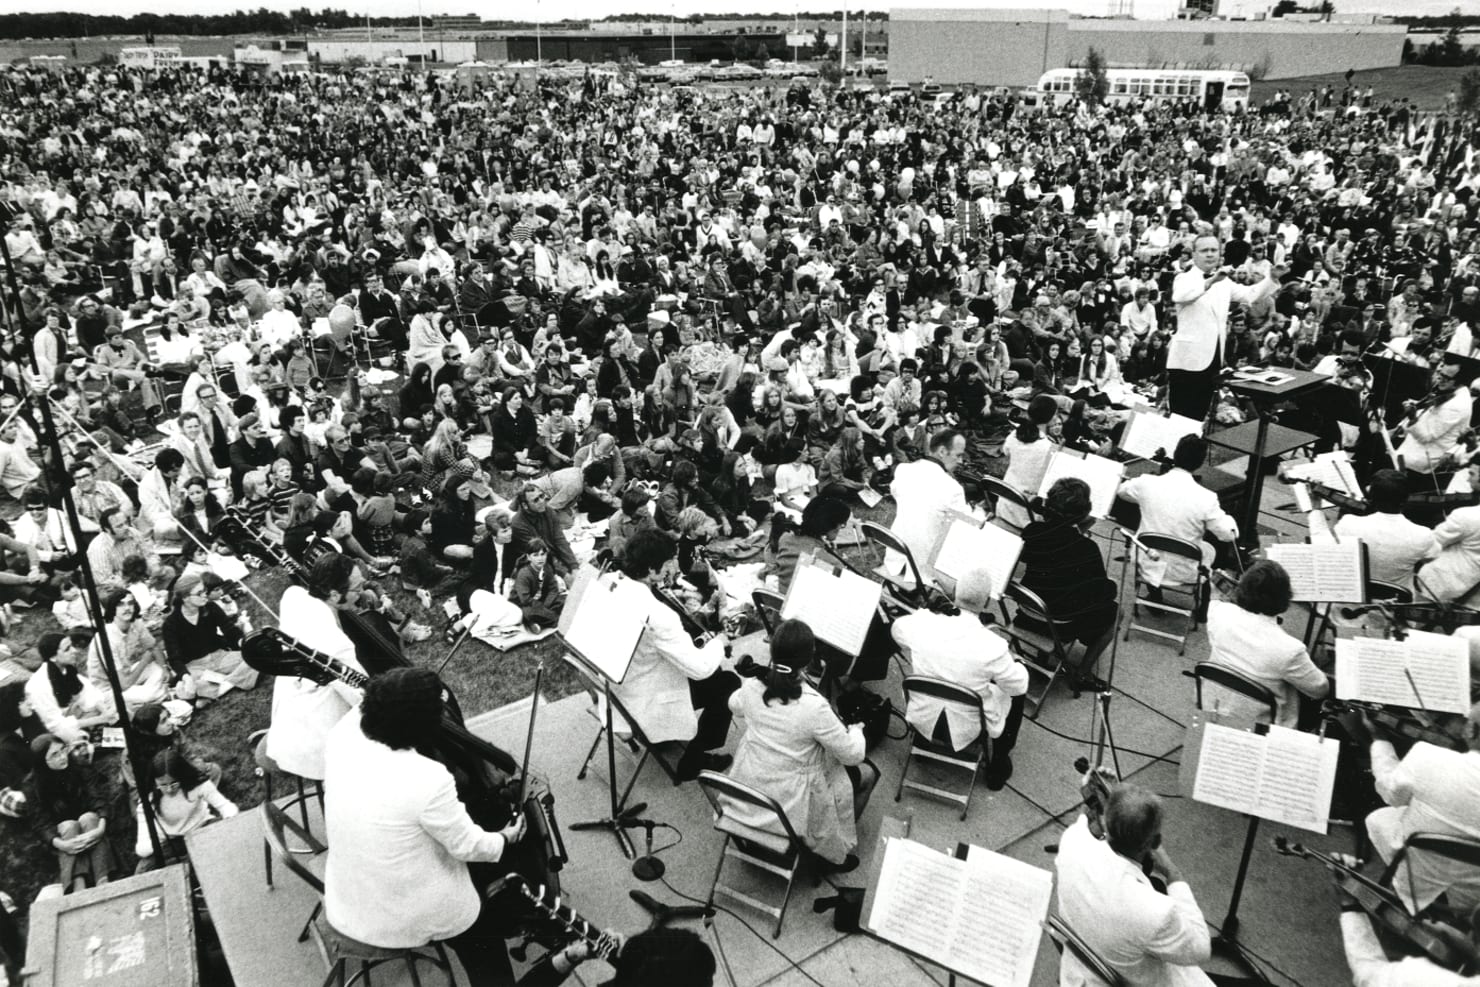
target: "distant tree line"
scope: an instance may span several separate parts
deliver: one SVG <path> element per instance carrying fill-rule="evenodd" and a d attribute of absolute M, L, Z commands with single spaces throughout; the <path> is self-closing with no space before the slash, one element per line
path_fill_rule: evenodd
<path fill-rule="evenodd" d="M 366 22 L 363 15 L 337 9 L 313 11 L 306 7 L 286 12 L 260 9 L 215 15 L 167 15 L 143 13 L 130 16 L 81 14 L 74 12 L 0 14 L 0 38 L 11 40 L 26 38 L 77 38 L 104 35 L 134 35 L 150 39 L 158 35 L 206 36 L 236 34 L 285 35 L 320 29 L 363 27 Z M 370 19 L 373 27 L 409 27 L 418 23 L 414 14 L 408 17 Z"/>
<path fill-rule="evenodd" d="M 1411 39 L 1405 41 L 1403 56 L 1405 62 L 1435 66 L 1455 66 L 1480 65 L 1480 47 L 1466 47 L 1460 33 L 1460 26 L 1456 24 L 1451 26 L 1438 40 L 1421 46 L 1415 46 Z"/>

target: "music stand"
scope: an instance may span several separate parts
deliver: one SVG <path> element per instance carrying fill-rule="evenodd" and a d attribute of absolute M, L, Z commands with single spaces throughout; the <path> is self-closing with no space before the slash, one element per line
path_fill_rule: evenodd
<path fill-rule="evenodd" d="M 646 807 L 645 802 L 628 807 L 617 791 L 612 686 L 625 678 L 638 642 L 646 625 L 646 606 L 633 599 L 632 584 L 587 566 L 578 573 L 559 618 L 557 636 L 590 677 L 603 683 L 610 815 L 602 819 L 571 824 L 569 830 L 606 829 L 613 834 L 627 859 L 636 857 L 635 847 L 625 830 Z M 648 596 L 645 588 L 638 587 L 644 602 Z"/>
<path fill-rule="evenodd" d="M 1213 434 L 1208 438 L 1211 444 L 1247 454 L 1249 458 L 1245 491 L 1244 515 L 1240 524 L 1240 542 L 1247 547 L 1258 547 L 1257 524 L 1262 493 L 1264 460 L 1313 443 L 1317 436 L 1280 426 L 1273 421 L 1275 407 L 1282 403 L 1305 397 L 1330 380 L 1328 376 L 1294 369 L 1284 369 L 1279 372 L 1285 379 L 1275 385 L 1253 380 L 1231 379 L 1227 385 L 1229 391 L 1253 403 L 1256 414 L 1256 420 Z"/>

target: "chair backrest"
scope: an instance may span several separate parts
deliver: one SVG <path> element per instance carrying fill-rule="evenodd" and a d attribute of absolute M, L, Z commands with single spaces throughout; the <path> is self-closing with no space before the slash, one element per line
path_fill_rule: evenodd
<path fill-rule="evenodd" d="M 754 788 L 715 771 L 703 770 L 696 779 L 720 818 L 716 820 L 716 827 L 727 813 L 727 805 L 740 804 L 774 817 L 776 823 L 792 846 L 799 846 L 801 841 L 781 805 L 773 798 Z M 754 826 L 753 822 L 745 825 Z"/>
<path fill-rule="evenodd" d="M 998 500 L 1004 499 L 1022 508 L 1033 519 L 1037 519 L 1037 513 L 1033 508 L 1031 499 L 999 478 L 983 475 L 980 479 L 981 486 L 992 505 L 995 513 Z"/>
<path fill-rule="evenodd" d="M 283 809 L 272 801 L 266 801 L 262 804 L 264 837 L 275 857 L 316 892 L 322 895 L 325 889 L 323 880 L 303 863 L 304 855 L 288 850 L 287 832 L 307 847 L 315 857 L 326 852 L 326 847 L 298 823 L 291 819 Z"/>
<path fill-rule="evenodd" d="M 1144 546 L 1161 554 L 1167 554 L 1186 559 L 1200 566 L 1203 560 L 1202 552 L 1200 546 L 1173 536 L 1152 532 L 1136 534 L 1137 540 Z"/>
<path fill-rule="evenodd" d="M 157 329 L 145 329 L 142 334 L 145 345 L 145 355 L 150 363 L 157 366 L 160 362 L 159 348 L 162 342 L 162 333 Z"/>
<path fill-rule="evenodd" d="M 1257 716 L 1268 716 L 1263 722 L 1274 722 L 1277 714 L 1278 701 L 1272 690 L 1232 669 L 1214 662 L 1197 662 L 1192 671 L 1196 686 L 1196 707 L 1201 710 L 1208 709 L 1204 692 L 1205 684 L 1211 684 L 1217 688 L 1231 692 L 1255 705 Z"/>
<path fill-rule="evenodd" d="M 785 598 L 782 594 L 765 588 L 755 588 L 752 594 L 752 600 L 755 608 L 765 628 L 768 638 L 773 634 L 781 619 L 780 615 L 784 606 Z"/>
<path fill-rule="evenodd" d="M 910 675 L 903 679 L 902 685 L 907 710 L 915 695 L 926 696 L 950 706 L 957 707 L 968 714 L 976 717 L 980 731 L 974 738 L 954 738 L 959 747 L 967 746 L 980 737 L 988 735 L 982 698 L 973 690 L 949 681 L 924 675 Z"/>
<path fill-rule="evenodd" d="M 923 592 L 926 585 L 917 562 L 907 545 L 890 530 L 874 522 L 864 521 L 861 526 L 866 539 L 883 547 L 899 552 L 906 560 L 910 575 L 918 591 Z"/>
<path fill-rule="evenodd" d="M 1401 890 L 1410 910 L 1424 910 L 1443 895 L 1448 913 L 1457 920 L 1467 920 L 1480 903 L 1480 840 L 1429 832 L 1416 832 L 1409 835 L 1380 878 L 1382 886 Z"/>
<path fill-rule="evenodd" d="M 1044 624 L 1049 628 L 1049 636 L 1053 638 L 1056 644 L 1059 642 L 1059 629 L 1068 627 L 1069 621 L 1056 619 L 1053 615 L 1051 609 L 1039 595 L 1016 582 L 1011 582 L 1005 589 L 1001 599 L 1002 610 L 1005 620 L 1005 630 L 1011 631 L 1011 620 L 1006 605 L 1009 601 L 1016 606 L 1019 613 Z"/>
<path fill-rule="evenodd" d="M 1057 915 L 1049 915 L 1043 924 L 1052 941 L 1061 954 L 1066 951 L 1073 955 L 1088 972 L 1099 979 L 1098 987 L 1125 987 L 1125 980 L 1113 969 L 1076 933 Z"/>

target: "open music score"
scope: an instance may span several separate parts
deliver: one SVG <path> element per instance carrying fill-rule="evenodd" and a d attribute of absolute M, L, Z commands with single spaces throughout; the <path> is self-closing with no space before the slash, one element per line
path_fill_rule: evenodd
<path fill-rule="evenodd" d="M 860 653 L 882 595 L 883 585 L 838 566 L 833 566 L 804 555 L 799 560 L 781 613 L 782 619 L 800 619 L 808 624 L 816 638 L 854 658 Z"/>
<path fill-rule="evenodd" d="M 994 987 L 1027 987 L 1032 978 L 1043 922 L 1048 912 L 1053 882 L 1050 872 L 973 845 L 962 860 L 910 840 L 895 838 L 885 841 L 884 857 L 863 927 L 876 936 L 971 980 Z"/>
<path fill-rule="evenodd" d="M 1326 833 L 1340 745 L 1336 740 L 1277 726 L 1231 721 L 1219 722 L 1215 715 L 1200 710 L 1189 725 L 1180 777 L 1183 793 L 1200 802 L 1319 833 Z"/>
<path fill-rule="evenodd" d="M 614 573 L 601 574 L 594 567 L 586 566 L 578 572 L 559 619 L 559 634 L 566 645 L 579 657 L 614 684 L 622 682 L 629 667 L 638 642 L 645 628 L 649 609 L 654 601 L 645 585 L 621 577 Z"/>
<path fill-rule="evenodd" d="M 1470 707 L 1470 671 L 1468 641 L 1444 635 L 1411 630 L 1403 641 L 1366 637 L 1336 640 L 1335 658 L 1337 698 L 1412 708 L 1432 712 L 1465 713 Z"/>
<path fill-rule="evenodd" d="M 999 599 L 1012 578 L 1017 566 L 1024 543 L 1021 537 L 998 526 L 957 511 L 950 511 L 948 524 L 943 528 L 928 564 L 939 575 L 956 582 L 969 572 L 978 568 L 986 568 L 991 576 L 992 599 Z"/>
<path fill-rule="evenodd" d="M 1311 462 L 1289 467 L 1285 472 L 1286 478 L 1290 480 L 1310 481 L 1355 498 L 1362 498 L 1364 494 L 1355 473 L 1348 453 L 1342 449 L 1317 455 Z"/>
<path fill-rule="evenodd" d="M 1094 517 L 1103 518 L 1109 516 L 1119 487 L 1124 477 L 1124 465 L 1107 458 L 1091 454 L 1081 455 L 1059 449 L 1051 458 L 1038 491 L 1038 496 L 1046 496 L 1055 482 L 1066 477 L 1076 477 L 1086 482 L 1090 489 L 1091 499 L 1091 512 Z"/>
<path fill-rule="evenodd" d="M 1132 411 L 1121 436 L 1120 449 L 1127 454 L 1144 459 L 1154 459 L 1158 450 L 1162 450 L 1167 456 L 1171 456 L 1180 440 L 1187 435 L 1202 435 L 1203 423 L 1177 414 L 1162 415 L 1145 411 Z"/>
<path fill-rule="evenodd" d="M 1369 566 L 1367 549 L 1360 541 L 1309 544 L 1274 543 L 1266 547 L 1266 557 L 1282 566 L 1289 575 L 1294 601 L 1306 602 L 1366 603 Z"/>

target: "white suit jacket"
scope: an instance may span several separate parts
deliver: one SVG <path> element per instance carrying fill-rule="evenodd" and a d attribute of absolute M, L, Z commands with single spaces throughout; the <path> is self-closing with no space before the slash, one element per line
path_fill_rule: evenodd
<path fill-rule="evenodd" d="M 703 648 L 697 648 L 685 631 L 678 615 L 652 597 L 645 630 L 638 641 L 632 662 L 622 682 L 613 687 L 613 692 L 635 719 L 650 742 L 687 741 L 694 737 L 699 727 L 689 688 L 689 681 L 707 678 L 720 668 L 724 653 L 724 637 L 716 637 Z"/>
<path fill-rule="evenodd" d="M 271 724 L 266 739 L 268 755 L 284 770 L 302 777 L 321 780 L 325 777 L 325 748 L 329 733 L 350 710 L 358 707 L 363 692 L 336 680 L 322 687 L 305 678 L 278 676 L 274 683 Z M 285 591 L 280 602 L 280 627 L 283 632 L 306 646 L 329 655 L 362 672 L 353 644 L 344 633 L 330 605 L 313 597 L 303 587 L 292 586 Z"/>
<path fill-rule="evenodd" d="M 1298 693 L 1319 697 L 1325 695 L 1328 680 L 1311 659 L 1302 641 L 1285 632 L 1273 617 L 1248 611 L 1231 602 L 1215 600 L 1209 604 L 1207 627 L 1211 662 L 1227 667 L 1262 684 L 1273 692 L 1277 702 L 1275 721 L 1278 725 L 1295 728 L 1299 713 Z M 1208 683 L 1204 688 L 1203 708 L 1262 720 L 1266 709 L 1239 694 Z"/>
<path fill-rule="evenodd" d="M 1436 600 L 1448 602 L 1463 599 L 1480 581 L 1480 506 L 1460 508 L 1452 512 L 1433 532 L 1434 539 L 1442 549 L 1437 558 L 1422 567 L 1418 574 L 1418 589 L 1420 594 Z"/>
<path fill-rule="evenodd" d="M 1137 865 L 1113 852 L 1108 843 L 1094 837 L 1083 814 L 1063 835 L 1056 863 L 1060 916 L 1098 955 L 1135 987 L 1211 987 L 1212 981 L 1199 967 L 1211 954 L 1210 931 L 1189 887 L 1184 881 L 1170 885 L 1165 895 L 1158 893 Z M 1060 987 L 1086 987 L 1102 983 L 1065 950 L 1060 967 Z"/>
<path fill-rule="evenodd" d="M 412 947 L 455 936 L 470 927 L 480 914 L 481 900 L 466 868 L 469 861 L 498 861 L 504 852 L 505 838 L 476 825 L 457 796 L 453 777 L 445 766 L 412 750 L 394 750 L 363 735 L 358 710 L 347 714 L 330 733 L 327 744 L 326 822 L 329 850 L 325 875 L 325 908 L 328 919 L 339 931 L 361 941 L 388 948 Z"/>
<path fill-rule="evenodd" d="M 980 622 L 975 614 L 967 613 L 951 616 L 923 610 L 898 618 L 892 625 L 893 638 L 910 654 L 912 673 L 942 679 L 975 691 L 981 699 L 989 735 L 996 738 L 1002 734 L 1012 697 L 1025 694 L 1030 681 L 1026 668 L 1010 654 L 1006 641 Z M 954 747 L 959 750 L 966 746 L 962 741 L 977 734 L 978 719 L 956 706 L 947 707 L 940 699 L 913 695 L 905 713 L 908 721 L 927 738 L 931 736 L 942 710 L 946 711 L 947 725 Z"/>
<path fill-rule="evenodd" d="M 944 510 L 953 509 L 964 513 L 969 510 L 964 491 L 959 482 L 944 469 L 939 462 L 930 458 L 897 466 L 890 490 L 898 508 L 890 528 L 909 549 L 918 565 L 927 565 L 933 547 L 945 525 Z M 891 551 L 885 561 L 891 571 L 900 572 L 904 569 L 903 559 Z"/>
<path fill-rule="evenodd" d="M 1460 386 L 1450 398 L 1437 406 L 1426 409 L 1408 429 L 1403 441 L 1396 451 L 1405 468 L 1422 473 L 1431 473 L 1439 468 L 1440 461 L 1457 447 L 1461 435 L 1469 429 L 1474 397 L 1468 387 Z"/>
<path fill-rule="evenodd" d="M 1227 327 L 1229 310 L 1232 302 L 1251 304 L 1273 290 L 1273 282 L 1266 280 L 1254 285 L 1241 285 L 1227 278 L 1207 287 L 1207 279 L 1200 270 L 1194 268 L 1177 276 L 1173 282 L 1172 299 L 1177 308 L 1177 329 L 1169 344 L 1167 362 L 1168 369 L 1197 371 L 1205 369 L 1211 364 L 1215 352 L 1221 349 Z"/>
<path fill-rule="evenodd" d="M 1388 805 L 1368 815 L 1366 827 L 1374 846 L 1385 861 L 1390 861 L 1410 835 L 1417 833 L 1454 836 L 1480 841 L 1480 752 L 1456 752 L 1422 742 L 1415 744 L 1400 761 L 1389 741 L 1375 741 L 1371 746 L 1372 769 L 1377 792 Z M 1418 855 L 1395 875 L 1394 887 L 1418 909 L 1424 908 L 1448 887 L 1457 907 L 1480 905 L 1480 875 L 1454 866 L 1444 867 Z"/>
<path fill-rule="evenodd" d="M 1211 546 L 1202 541 L 1205 532 L 1222 541 L 1231 541 L 1238 536 L 1237 524 L 1222 508 L 1215 493 L 1198 483 L 1192 474 L 1180 468 L 1175 468 L 1163 475 L 1144 475 L 1125 482 L 1120 489 L 1120 496 L 1140 505 L 1141 523 L 1137 533 L 1155 533 L 1173 536 L 1201 547 L 1205 564 L 1211 562 L 1214 553 Z M 1159 586 L 1168 581 L 1189 582 L 1194 574 L 1190 561 L 1163 555 L 1156 560 L 1142 554 L 1140 561 L 1141 576 L 1153 585 Z"/>
<path fill-rule="evenodd" d="M 1346 515 L 1337 522 L 1333 530 L 1342 542 L 1355 538 L 1367 546 L 1371 578 L 1413 591 L 1415 569 L 1423 560 L 1435 558 L 1440 550 L 1433 531 L 1400 515 L 1375 512 L 1367 515 Z"/>

